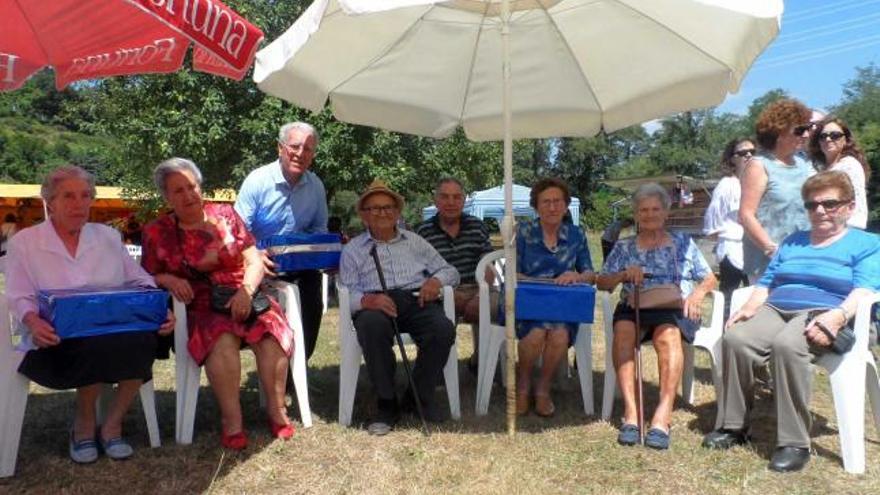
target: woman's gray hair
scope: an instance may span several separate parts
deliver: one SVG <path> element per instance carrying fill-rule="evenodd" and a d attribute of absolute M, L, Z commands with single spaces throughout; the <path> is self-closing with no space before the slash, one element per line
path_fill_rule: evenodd
<path fill-rule="evenodd" d="M 88 184 L 91 194 L 93 200 L 96 196 L 96 183 L 94 175 L 80 167 L 75 165 L 64 165 L 50 172 L 45 178 L 41 186 L 40 193 L 41 198 L 47 203 L 54 199 L 58 185 L 65 180 L 74 179 L 79 179 L 84 181 Z"/>
<path fill-rule="evenodd" d="M 166 195 L 166 187 L 165 185 L 167 177 L 173 173 L 190 172 L 198 184 L 201 185 L 203 180 L 202 173 L 193 161 L 185 158 L 173 157 L 162 162 L 157 165 L 153 172 L 153 179 L 156 186 L 164 198 Z"/>
<path fill-rule="evenodd" d="M 655 198 L 659 200 L 664 210 L 669 210 L 671 207 L 671 198 L 665 188 L 654 182 L 649 182 L 639 186 L 633 194 L 632 202 L 633 210 L 637 211 L 640 202 L 648 198 Z"/>
<path fill-rule="evenodd" d="M 298 122 L 287 123 L 280 127 L 278 137 L 279 142 L 286 143 L 290 131 L 296 129 L 311 134 L 315 139 L 315 147 L 317 148 L 319 141 L 319 135 L 317 130 L 311 125 L 305 122 L 297 121 Z"/>

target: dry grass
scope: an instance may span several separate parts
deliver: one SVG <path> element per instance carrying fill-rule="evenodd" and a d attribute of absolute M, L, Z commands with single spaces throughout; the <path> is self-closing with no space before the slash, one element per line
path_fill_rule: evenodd
<path fill-rule="evenodd" d="M 781 476 L 764 469 L 773 443 L 774 420 L 769 394 L 761 394 L 758 412 L 759 435 L 753 447 L 714 453 L 700 448 L 701 436 L 711 428 L 716 410 L 705 356 L 698 352 L 696 406 L 690 407 L 679 401 L 674 417 L 672 451 L 666 452 L 617 447 L 615 426 L 583 415 L 577 378 L 563 379 L 556 393 L 557 415 L 548 421 L 532 416 L 519 420 L 519 432 L 513 439 L 506 436 L 501 391 L 496 386 L 488 417 L 473 415 L 475 381 L 464 365 L 472 350 L 469 330 L 459 327 L 461 386 L 463 420 L 440 425 L 429 439 L 420 435 L 417 422 L 410 418 L 386 438 L 372 438 L 361 428 L 373 401 L 363 371 L 356 401 L 355 426 L 346 429 L 335 423 L 338 388 L 338 355 L 335 308 L 326 315 L 319 346 L 310 368 L 311 395 L 315 427 L 299 431 L 290 442 L 270 441 L 260 412 L 252 355 L 245 353 L 242 399 L 252 445 L 243 454 L 229 454 L 218 447 L 218 416 L 210 388 L 201 388 L 194 445 L 178 446 L 173 443 L 174 414 L 173 361 L 157 362 L 155 380 L 164 447 L 149 450 L 139 405 L 134 407 L 124 426 L 138 452 L 132 461 L 116 463 L 103 458 L 91 466 L 76 466 L 66 458 L 66 433 L 72 413 L 73 394 L 32 387 L 15 477 L 0 481 L 2 493 L 371 493 L 715 493 L 877 493 L 880 488 L 880 446 L 873 425 L 867 426 L 867 475 L 850 477 L 841 468 L 834 417 L 826 377 L 817 377 L 814 403 L 816 456 L 804 473 Z M 600 408 L 604 347 L 602 332 L 594 332 L 594 390 Z M 656 402 L 656 362 L 650 348 L 645 352 L 648 409 Z"/>

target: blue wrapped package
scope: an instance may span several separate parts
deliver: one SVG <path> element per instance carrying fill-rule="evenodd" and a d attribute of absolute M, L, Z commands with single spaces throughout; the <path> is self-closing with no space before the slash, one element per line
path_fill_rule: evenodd
<path fill-rule="evenodd" d="M 291 234 L 275 235 L 262 239 L 258 244 L 259 249 L 265 249 L 270 257 L 276 263 L 276 272 L 292 272 L 304 270 L 334 270 L 338 269 L 342 249 L 341 236 L 337 234 L 299 234 Z"/>
<path fill-rule="evenodd" d="M 521 281 L 517 283 L 515 306 L 516 320 L 553 321 L 579 323 L 590 323 L 594 322 L 595 288 L 587 284 L 556 285 L 551 282 Z"/>
<path fill-rule="evenodd" d="M 60 338 L 84 337 L 114 333 L 140 331 L 156 331 L 167 318 L 168 292 L 154 288 L 115 287 L 104 288 L 85 287 L 73 289 L 40 290 L 38 295 L 39 316 L 51 324 Z"/>

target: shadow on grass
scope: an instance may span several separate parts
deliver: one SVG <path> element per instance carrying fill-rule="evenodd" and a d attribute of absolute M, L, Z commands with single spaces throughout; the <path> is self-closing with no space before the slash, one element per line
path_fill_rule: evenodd
<path fill-rule="evenodd" d="M 755 387 L 753 407 L 751 414 L 750 425 L 751 446 L 757 454 L 769 460 L 776 448 L 777 421 L 773 393 L 769 387 L 762 383 Z M 698 406 L 685 406 L 696 414 L 695 418 L 689 422 L 688 427 L 704 434 L 715 429 L 716 403 L 712 401 Z M 837 436 L 839 431 L 830 426 L 828 418 L 811 410 L 812 416 L 812 426 L 811 437 L 830 435 Z M 842 467 L 842 459 L 839 452 L 828 449 L 818 444 L 814 440 L 812 447 L 817 455 L 837 463 Z"/>
<path fill-rule="evenodd" d="M 594 403 L 594 414 L 589 416 L 585 413 L 577 370 L 572 368 L 570 377 L 560 376 L 554 383 L 553 398 L 557 411 L 552 418 L 541 418 L 532 411 L 529 415 L 517 417 L 517 430 L 526 433 L 537 433 L 553 429 L 584 425 L 601 420 L 600 416 L 602 405 L 604 372 L 596 370 L 592 372 Z M 466 357 L 459 361 L 459 388 L 461 411 L 461 421 L 449 420 L 440 424 L 429 424 L 431 431 L 481 434 L 506 433 L 506 418 L 505 391 L 498 378 L 493 385 L 488 413 L 484 416 L 476 416 L 475 411 L 476 376 L 468 370 Z M 336 364 L 319 367 L 310 367 L 308 372 L 310 405 L 313 416 L 323 418 L 328 422 L 336 422 L 338 415 L 339 368 Z M 362 363 L 360 370 L 352 417 L 352 428 L 364 429 L 375 412 L 376 398 Z M 656 407 L 659 396 L 659 389 L 654 383 L 645 382 L 643 390 L 646 402 L 646 421 L 650 420 L 651 414 Z M 703 408 L 692 408 L 698 415 L 699 424 L 693 426 L 710 429 L 715 419 L 715 401 Z M 396 429 L 420 429 L 420 422 L 415 414 L 404 414 Z M 407 386 L 402 364 L 398 363 L 396 377 L 398 396 L 402 395 Z M 435 393 L 435 401 L 440 407 L 449 408 L 445 386 L 440 386 Z M 710 371 L 698 368 L 695 380 L 711 384 Z M 299 409 L 292 391 L 294 399 L 289 408 L 290 418 L 299 418 Z M 256 388 L 258 382 L 256 372 L 250 372 L 246 381 L 247 386 Z M 614 418 L 619 417 L 622 406 L 619 399 L 615 403 L 616 408 Z M 690 408 L 678 397 L 675 408 Z"/>
<path fill-rule="evenodd" d="M 75 392 L 40 390 L 29 394 L 19 448 L 15 477 L 0 480 L 0 492 L 5 485 L 13 491 L 61 492 L 67 489 L 72 478 L 77 480 L 77 490 L 104 492 L 111 486 L 119 487 L 119 479 L 136 480 L 123 489 L 132 493 L 170 492 L 191 493 L 208 491 L 215 480 L 223 479 L 235 467 L 260 453 L 273 442 L 267 427 L 264 413 L 259 408 L 259 394 L 256 388 L 244 386 L 240 392 L 249 444 L 246 450 L 236 454 L 220 447 L 220 416 L 210 388 L 203 385 L 200 389 L 192 445 L 176 445 L 175 440 L 175 395 L 173 391 L 157 390 L 155 394 L 161 441 L 161 448 L 151 448 L 140 400 L 136 398 L 123 422 L 124 435 L 135 449 L 134 458 L 125 462 L 115 462 L 102 455 L 96 463 L 88 465 L 76 465 L 68 458 L 68 437 L 75 409 Z"/>

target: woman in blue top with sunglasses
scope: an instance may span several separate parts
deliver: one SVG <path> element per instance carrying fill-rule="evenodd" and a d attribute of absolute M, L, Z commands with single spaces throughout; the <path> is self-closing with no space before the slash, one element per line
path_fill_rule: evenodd
<path fill-rule="evenodd" d="M 748 163 L 741 180 L 742 191 L 739 214 L 739 218 L 744 230 L 743 247 L 744 271 L 752 283 L 758 279 L 783 239 L 795 231 L 809 229 L 809 222 L 799 198 L 801 185 L 816 171 L 798 152 L 804 148 L 811 127 L 809 123 L 812 112 L 799 101 L 791 99 L 781 99 L 767 106 L 756 121 L 756 139 L 761 152 Z"/>
<path fill-rule="evenodd" d="M 860 300 L 878 289 L 880 277 L 880 239 L 876 235 L 848 227 L 847 222 L 854 209 L 853 186 L 845 173 L 826 170 L 808 179 L 802 189 L 802 203 L 809 214 L 811 230 L 794 232 L 784 240 L 746 303 L 730 317 L 723 339 L 724 386 L 725 396 L 719 413 L 721 428 L 705 436 L 703 446 L 710 448 L 725 449 L 747 442 L 755 381 L 755 370 L 770 364 L 773 379 L 777 429 L 776 448 L 769 464 L 769 469 L 780 472 L 799 471 L 809 462 L 810 452 L 812 372 L 811 364 L 816 357 L 827 352 L 845 353 L 853 346 L 854 336 L 848 329 Z"/>

